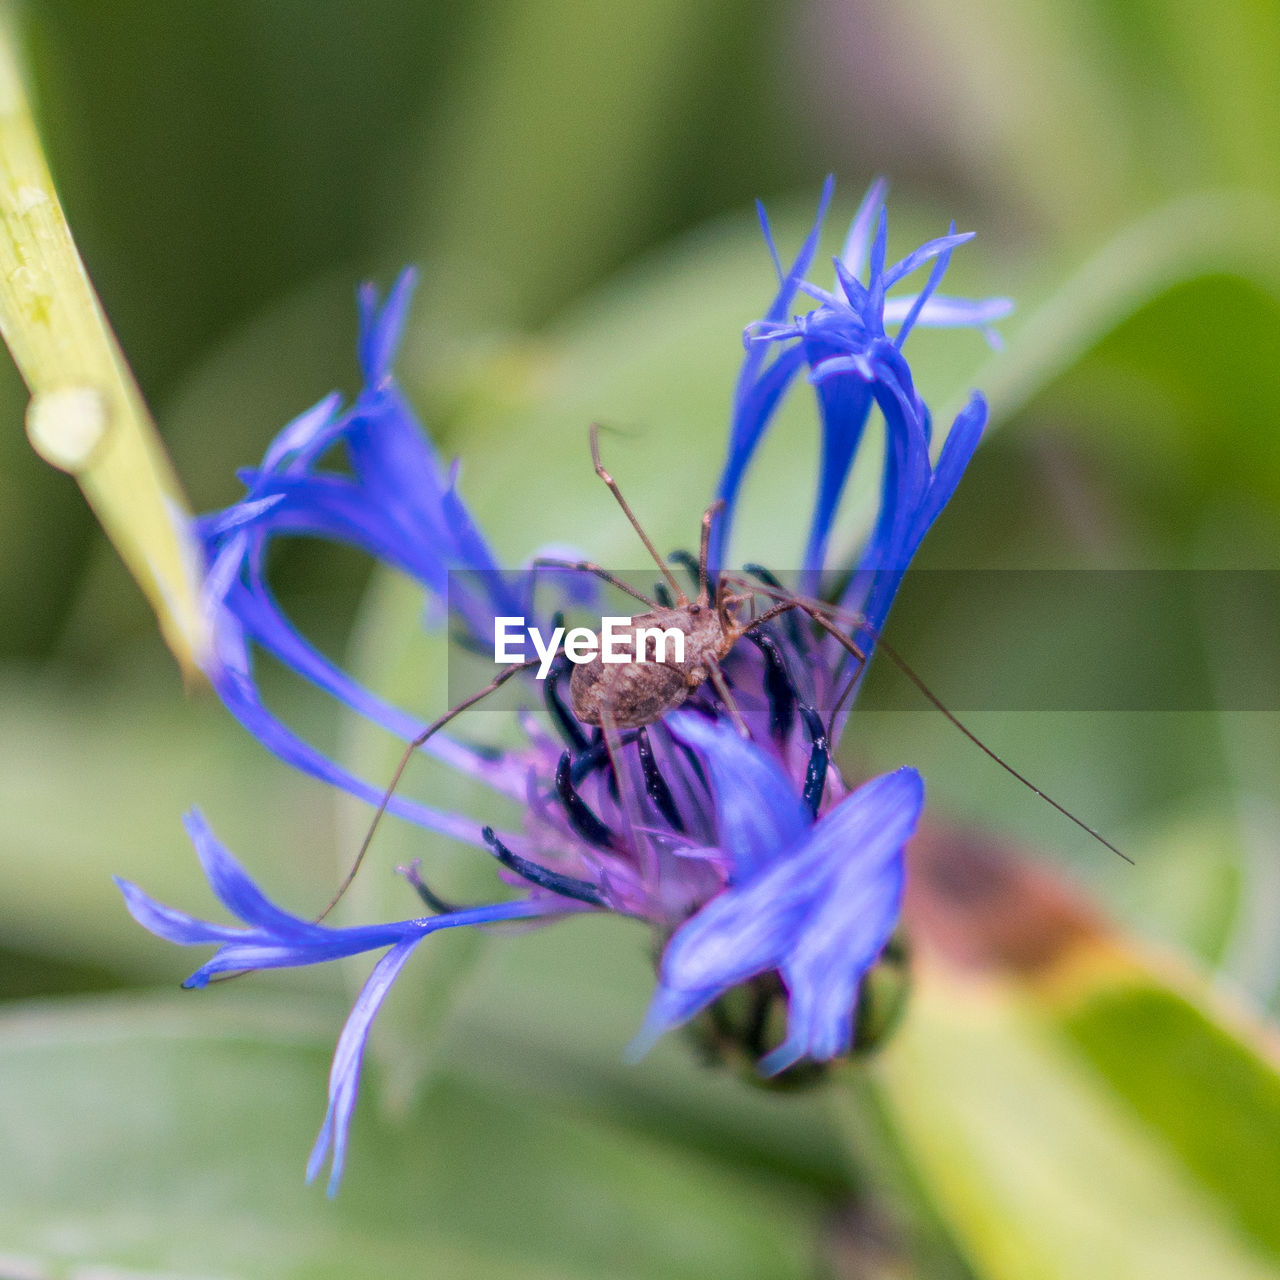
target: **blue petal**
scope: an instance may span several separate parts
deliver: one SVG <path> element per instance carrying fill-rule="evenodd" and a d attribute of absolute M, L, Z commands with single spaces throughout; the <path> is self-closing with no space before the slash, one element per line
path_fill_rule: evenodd
<path fill-rule="evenodd" d="M 948 465 L 945 486 L 931 489 L 927 448 L 931 424 L 928 407 L 914 392 L 909 366 L 885 348 L 900 348 L 915 325 L 967 325 L 982 328 L 989 341 L 999 341 L 989 325 L 1012 309 L 1007 299 L 967 300 L 936 295 L 952 251 L 973 236 L 953 230 L 922 245 L 886 269 L 887 231 L 883 181 L 876 181 L 863 200 L 834 270 L 843 297 L 801 280 L 796 287 L 821 305 L 787 324 L 772 316 L 747 327 L 748 350 L 798 337 L 810 369 L 808 381 L 816 387 L 822 424 L 822 450 L 818 485 L 803 561 L 802 590 L 820 593 L 828 539 L 847 480 L 860 447 L 871 395 L 886 413 L 891 440 L 885 454 L 881 510 L 846 600 L 863 601 L 874 584 L 874 608 L 882 622 L 912 551 L 958 477 Z M 735 416 L 735 433 L 719 494 L 736 496 L 750 458 L 777 403 L 781 388 L 770 386 L 766 413 L 745 412 Z M 886 299 L 888 288 L 933 259 L 934 265 L 925 289 L 906 298 Z M 739 405 L 746 409 L 748 392 L 761 392 L 761 364 L 744 364 L 739 386 Z M 889 344 L 883 327 L 886 321 L 898 323 L 896 338 Z M 779 382 L 789 385 L 794 370 L 788 367 Z M 950 465 L 961 457 L 958 445 L 947 458 Z M 866 265 L 866 284 L 859 280 Z"/>
<path fill-rule="evenodd" d="M 956 418 L 945 440 L 930 482 L 928 497 L 917 513 L 911 532 L 912 550 L 921 542 L 930 527 L 954 492 L 981 438 L 986 423 L 988 412 L 987 402 L 980 393 L 974 392 L 966 406 Z"/>
<path fill-rule="evenodd" d="M 822 359 L 821 363 L 813 366 L 808 380 L 812 385 L 817 386 L 839 374 L 850 373 L 865 382 L 873 382 L 875 374 L 874 367 L 865 353 L 858 352 L 845 356 L 839 356 Z"/>
<path fill-rule="evenodd" d="M 158 903 L 128 882 L 116 879 L 131 914 L 150 931 L 183 945 L 221 944 L 216 955 L 189 980 L 187 985 L 203 986 L 214 973 L 250 968 L 303 966 L 358 954 L 445 929 L 560 913 L 573 908 L 554 899 L 516 899 L 430 916 L 348 928 L 334 928 L 287 913 L 268 900 L 234 856 L 219 842 L 201 816 L 193 812 L 185 821 L 209 883 L 222 903 L 249 927 L 217 925 L 201 921 Z"/>
<path fill-rule="evenodd" d="M 405 268 L 389 294 L 384 306 L 379 310 L 376 288 L 371 284 L 364 284 L 358 293 L 360 328 L 357 348 L 359 361 L 365 377 L 370 384 L 376 385 L 388 377 L 399 345 L 413 292 L 417 282 L 417 272 L 412 268 Z"/>
<path fill-rule="evenodd" d="M 248 476 L 246 500 L 199 523 L 210 562 L 206 596 L 216 640 L 211 682 L 240 721 L 286 761 L 376 804 L 383 793 L 334 764 L 288 729 L 263 703 L 255 680 L 249 645 L 262 645 L 287 666 L 369 718 L 405 738 L 416 736 L 422 724 L 371 695 L 307 642 L 281 611 L 263 575 L 272 538 L 307 535 L 346 543 L 418 579 L 439 598 L 446 596 L 451 570 L 472 571 L 452 584 L 459 615 L 489 637 L 494 613 L 518 614 L 519 605 L 456 491 L 456 470 L 446 475 L 392 377 L 391 367 L 413 284 L 413 273 L 403 274 L 383 307 L 370 287 L 361 291 L 360 359 L 370 382 L 347 414 L 336 414 L 337 401 L 331 397 L 285 428 L 269 448 L 262 467 Z M 504 761 L 491 761 L 443 736 L 438 736 L 428 746 L 429 752 L 511 794 L 524 793 Z M 479 840 L 473 824 L 395 798 L 390 808 L 416 821 L 474 844 Z M 319 469 L 324 454 L 339 441 L 346 451 L 349 471 Z"/>
<path fill-rule="evenodd" d="M 950 327 L 982 327 L 1007 316 L 1014 310 L 1011 299 L 997 297 L 979 300 L 958 298 L 935 294 L 927 302 L 916 321 L 919 326 Z M 918 295 L 902 295 L 887 301 L 884 310 L 885 323 L 900 321 L 914 308 Z"/>
<path fill-rule="evenodd" d="M 233 926 L 217 925 L 199 920 L 175 909 L 157 902 L 135 885 L 115 875 L 112 879 L 123 895 L 126 907 L 135 921 L 157 936 L 180 945 L 195 945 L 236 941 L 243 932 Z"/>
<path fill-rule="evenodd" d="M 949 248 L 937 256 L 923 291 L 919 294 L 915 302 L 904 318 L 894 340 L 894 345 L 900 350 L 925 307 L 941 282 L 949 265 L 952 250 Z"/>
<path fill-rule="evenodd" d="M 844 305 L 857 315 L 864 324 L 879 321 L 879 316 L 870 306 L 870 295 L 868 289 L 840 259 L 835 259 L 833 263 L 837 280 L 844 294 L 843 305 L 840 299 L 829 296 L 834 310 L 838 313 Z M 821 291 L 807 287 L 805 292 L 817 298 Z"/>
<path fill-rule="evenodd" d="M 902 879 L 892 871 L 917 822 L 923 799 L 923 784 L 914 769 L 902 769 L 867 782 L 827 813 L 797 847 L 787 851 L 748 883 L 722 891 L 674 934 L 662 957 L 659 985 L 644 1024 L 629 1052 L 633 1058 L 645 1052 L 663 1032 L 695 1015 L 727 990 L 763 972 L 778 969 L 792 976 L 800 994 L 803 1044 L 821 1047 L 840 1042 L 840 1026 L 833 1023 L 829 1003 L 812 998 L 824 964 L 834 970 L 841 1000 L 851 980 L 855 985 L 879 952 L 897 916 Z M 852 996 L 843 1014 L 851 1018 Z"/>
<path fill-rule="evenodd" d="M 295 419 L 277 434 L 264 456 L 261 469 L 267 473 L 286 469 L 301 457 L 311 457 L 327 448 L 341 428 L 341 423 L 337 416 L 341 403 L 341 396 L 335 392 L 322 399 L 318 404 Z"/>
<path fill-rule="evenodd" d="M 788 1039 L 760 1064 L 766 1073 L 776 1073 L 804 1057 L 823 1061 L 847 1051 L 850 1042 L 853 1010 L 858 986 L 894 931 L 900 910 L 904 876 L 902 850 L 914 831 L 924 800 L 922 781 L 914 769 L 902 769 L 865 784 L 828 813 L 815 829 L 810 847 L 824 848 L 834 872 L 795 946 L 780 967 L 789 993 Z"/>
<path fill-rule="evenodd" d="M 838 505 L 868 419 L 873 398 L 866 380 L 856 375 L 852 378 L 832 378 L 818 386 L 817 393 L 822 431 L 819 484 L 802 564 L 801 591 L 812 594 L 820 589 L 819 579 L 825 560 L 828 541 Z M 819 367 L 824 369 L 839 362 L 838 357 Z"/>
<path fill-rule="evenodd" d="M 884 278 L 884 269 L 887 250 L 887 213 L 883 206 L 880 210 L 875 237 L 872 243 L 868 289 L 868 307 L 874 315 L 881 315 L 887 285 Z"/>
<path fill-rule="evenodd" d="M 930 259 L 949 252 L 959 245 L 973 239 L 975 233 L 969 232 L 956 234 L 953 229 L 951 234 L 927 242 L 915 250 L 905 258 L 884 272 L 884 286 L 887 290 L 904 278 L 912 273 Z"/>
<path fill-rule="evenodd" d="M 717 568 L 723 561 L 734 516 L 734 506 L 742 477 L 784 391 L 800 365 L 800 358 L 786 351 L 763 373 L 769 350 L 768 344 L 747 342 L 747 352 L 736 383 L 726 460 L 716 494 L 726 503 L 724 515 L 712 532 L 710 563 Z M 778 291 L 764 317 L 767 323 L 783 322 L 791 301 L 818 248 L 823 223 L 834 187 L 834 179 L 829 176 L 824 185 L 814 223 L 788 273 L 781 278 Z M 776 251 L 770 239 L 770 251 L 776 261 Z"/>
<path fill-rule="evenodd" d="M 445 929 L 484 925 L 506 920 L 534 918 L 565 913 L 574 908 L 557 898 L 515 899 L 438 915 L 346 928 L 334 928 L 295 918 L 292 929 L 273 935 L 262 929 L 241 930 L 236 940 L 226 943 L 183 984 L 189 987 L 204 987 L 215 974 L 253 969 L 303 967 L 362 954 Z"/>
<path fill-rule="evenodd" d="M 236 581 L 223 589 L 223 628 L 238 628 L 289 668 L 353 710 L 407 742 L 416 739 L 427 725 L 367 690 L 307 641 L 291 623 L 258 573 L 252 569 L 246 574 L 248 581 Z M 519 800 L 525 796 L 524 770 L 511 765 L 502 757 L 486 756 L 440 732 L 424 744 L 423 751 Z"/>
<path fill-rule="evenodd" d="M 277 493 L 263 499 L 247 499 L 226 510 L 197 518 L 196 525 L 199 536 L 209 545 L 216 548 L 233 535 L 260 524 L 268 512 L 284 500 L 284 494 Z M 212 593 L 215 600 L 222 592 Z"/>
<path fill-rule="evenodd" d="M 209 674 L 212 685 L 227 709 L 265 746 L 280 759 L 375 806 L 381 803 L 386 790 L 361 778 L 333 762 L 291 730 L 264 704 L 253 676 L 245 634 L 234 616 L 226 611 L 214 620 L 215 662 Z M 388 811 L 467 844 L 482 845 L 475 821 L 458 814 L 435 810 L 395 794 L 387 804 Z"/>
<path fill-rule="evenodd" d="M 761 232 L 771 259 L 779 285 L 783 285 L 785 281 L 785 276 L 766 208 L 762 201 L 757 199 L 756 204 L 757 218 L 760 226 Z"/>
<path fill-rule="evenodd" d="M 191 810 L 183 819 L 185 829 L 195 848 L 203 871 L 214 893 L 226 908 L 245 923 L 288 934 L 301 922 L 269 901 L 230 852 L 217 840 L 199 810 Z"/>
<path fill-rule="evenodd" d="M 332 1161 L 327 1191 L 330 1198 L 336 1194 L 344 1169 L 350 1121 L 357 1094 L 363 1056 L 373 1020 L 392 984 L 422 937 L 413 937 L 399 942 L 379 961 L 361 991 L 345 1024 L 336 1048 L 330 1072 L 328 1105 L 325 1117 L 307 1165 L 307 1183 L 314 1182 L 331 1151 Z"/>
<path fill-rule="evenodd" d="M 744 881 L 796 844 L 809 825 L 808 813 L 788 777 L 771 757 L 742 737 L 732 726 L 722 721 L 711 722 L 694 712 L 677 711 L 665 719 L 675 737 L 699 750 L 710 773 L 716 808 L 718 843 L 731 857 L 733 882 Z"/>
<path fill-rule="evenodd" d="M 841 255 L 842 264 L 854 278 L 860 276 L 866 258 L 867 248 L 872 226 L 876 224 L 881 213 L 888 188 L 887 180 L 879 176 L 867 191 L 851 224 Z"/>
<path fill-rule="evenodd" d="M 813 925 L 814 941 L 807 946 L 808 936 L 780 969 L 788 994 L 788 1035 L 782 1044 L 760 1061 L 760 1071 L 767 1075 L 777 1074 L 804 1058 L 822 1062 L 847 1053 L 852 1043 L 854 1017 L 859 986 L 893 934 L 900 913 L 905 874 L 904 860 L 899 850 L 874 878 L 869 875 L 846 896 L 832 895 L 833 911 L 841 930 L 837 938 Z M 823 948 L 819 940 L 825 935 L 833 944 Z"/>

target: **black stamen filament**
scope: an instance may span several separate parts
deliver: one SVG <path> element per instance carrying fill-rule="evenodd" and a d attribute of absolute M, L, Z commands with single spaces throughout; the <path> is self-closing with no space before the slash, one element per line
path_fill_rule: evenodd
<path fill-rule="evenodd" d="M 814 708 L 801 703 L 798 709 L 805 722 L 812 744 L 803 791 L 803 800 L 816 820 L 822 797 L 830 758 L 829 743 L 821 718 Z"/>
<path fill-rule="evenodd" d="M 778 578 L 771 571 L 756 563 L 744 564 L 744 570 L 771 588 L 786 595 L 787 590 Z M 796 610 L 792 609 L 783 615 L 789 638 L 798 650 L 804 650 L 807 646 Z"/>
<path fill-rule="evenodd" d="M 497 837 L 493 829 L 487 826 L 481 830 L 483 837 L 501 863 L 532 884 L 556 893 L 561 896 L 596 906 L 606 905 L 600 891 L 588 882 L 554 872 L 511 851 Z"/>
<path fill-rule="evenodd" d="M 434 893 L 422 878 L 416 860 L 412 865 L 401 870 L 415 892 L 434 914 L 452 914 L 465 908 L 451 902 Z"/>
<path fill-rule="evenodd" d="M 654 583 L 653 596 L 662 607 L 667 608 L 674 608 L 674 600 L 669 589 L 664 582 Z"/>
<path fill-rule="evenodd" d="M 766 631 L 748 631 L 747 636 L 761 651 L 765 664 L 764 687 L 770 706 L 770 728 L 776 739 L 785 740 L 789 734 L 794 721 L 797 698 L 784 658 L 777 644 Z"/>
<path fill-rule="evenodd" d="M 561 653 L 554 661 L 543 683 L 544 700 L 549 714 L 565 743 L 572 751 L 583 752 L 589 748 L 589 740 L 580 723 L 565 704 L 559 693 L 559 686 L 569 669 L 568 659 Z"/>
<path fill-rule="evenodd" d="M 671 563 L 676 564 L 685 569 L 689 574 L 692 580 L 695 593 L 701 590 L 700 566 L 697 558 L 687 551 L 682 549 L 671 552 L 668 558 Z"/>
<path fill-rule="evenodd" d="M 682 753 L 701 787 L 705 791 L 710 792 L 710 785 L 701 761 L 694 749 L 687 744 L 677 740 L 676 744 Z"/>
<path fill-rule="evenodd" d="M 560 759 L 556 770 L 555 786 L 571 826 L 578 835 L 587 842 L 602 848 L 618 848 L 618 842 L 610 828 L 601 820 L 576 791 L 572 776 L 572 759 L 569 752 L 565 752 Z"/>
<path fill-rule="evenodd" d="M 613 776 L 612 763 L 605 738 L 599 736 L 579 754 L 573 757 L 570 778 L 575 787 L 598 768 L 605 767 L 609 768 L 609 780 L 611 791 L 616 790 L 616 783 Z M 635 731 L 630 731 L 621 735 L 619 739 L 621 745 L 626 746 L 635 740 Z"/>
<path fill-rule="evenodd" d="M 604 752 L 602 762 L 605 772 L 605 779 L 610 796 L 615 802 L 620 802 L 620 791 L 612 756 L 609 752 L 606 737 L 601 727 L 594 727 L 592 733 L 590 750 L 594 762 L 581 776 L 585 776 L 597 766 L 596 752 Z M 572 774 L 575 784 L 579 779 Z"/>
<path fill-rule="evenodd" d="M 661 815 L 672 829 L 683 834 L 686 828 L 667 783 L 659 770 L 646 730 L 642 726 L 636 734 L 636 746 L 648 795 Z"/>

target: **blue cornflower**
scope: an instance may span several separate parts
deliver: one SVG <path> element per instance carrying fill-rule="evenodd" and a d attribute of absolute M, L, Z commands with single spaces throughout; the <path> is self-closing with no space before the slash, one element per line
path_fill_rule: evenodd
<path fill-rule="evenodd" d="M 858 990 L 896 928 L 903 885 L 903 852 L 924 803 L 921 777 L 907 767 L 849 789 L 830 761 L 829 742 L 856 641 L 868 653 L 911 556 L 957 483 L 985 423 L 985 403 L 975 394 L 931 464 L 928 417 L 900 348 L 914 323 L 989 325 L 1009 304 L 943 299 L 935 291 L 952 249 L 968 237 L 947 235 L 886 269 L 883 186 L 876 183 L 863 204 L 836 267 L 839 295 L 804 280 L 818 242 L 822 213 L 763 320 L 748 328 L 720 491 L 726 509 L 716 535 L 714 563 L 720 564 L 744 472 L 786 388 L 803 368 L 816 389 L 823 433 L 822 462 L 802 575 L 810 596 L 847 579 L 839 604 L 859 617 L 842 637 L 815 628 L 791 613 L 747 633 L 722 662 L 732 709 L 705 683 L 654 724 L 625 730 L 614 745 L 575 718 L 562 690 L 569 667 L 562 655 L 540 687 L 548 718 L 522 717 L 523 743 L 512 748 L 476 750 L 440 732 L 424 750 L 524 806 L 520 830 L 496 831 L 468 817 L 393 797 L 391 811 L 489 852 L 514 898 L 459 910 L 435 897 L 412 868 L 404 873 L 431 914 L 378 925 L 336 929 L 294 916 L 267 900 L 197 814 L 186 823 L 211 887 L 242 925 L 213 925 L 166 907 L 121 881 L 128 908 L 142 925 L 173 942 L 219 947 L 186 985 L 203 986 L 215 973 L 318 963 L 371 950 L 385 951 L 356 1001 L 334 1055 L 326 1117 L 308 1168 L 310 1178 L 331 1158 L 330 1191 L 337 1188 L 368 1030 L 387 990 L 417 944 L 437 929 L 603 910 L 643 920 L 664 940 L 653 1002 L 632 1050 L 640 1054 L 664 1031 L 687 1022 L 743 984 L 773 984 L 787 999 L 786 1038 L 752 1047 L 765 1074 L 837 1057 L 851 1048 Z M 382 789 L 338 766 L 288 728 L 264 703 L 254 677 L 253 650 L 259 646 L 351 708 L 408 741 L 420 735 L 420 721 L 371 694 L 307 642 L 283 613 L 266 580 L 267 551 L 276 536 L 310 536 L 350 544 L 418 579 L 434 602 L 445 596 L 462 629 L 487 646 L 495 617 L 530 615 L 529 575 L 502 572 L 458 494 L 458 469 L 442 467 L 395 382 L 392 367 L 414 280 L 406 272 L 381 307 L 369 286 L 361 291 L 359 355 L 366 386 L 348 408 L 331 396 L 282 430 L 257 469 L 244 474 L 245 498 L 198 524 L 208 562 L 207 601 L 217 652 L 209 674 L 223 701 L 254 735 L 286 761 L 374 803 Z M 881 408 L 887 435 L 881 508 L 868 544 L 853 565 L 826 565 L 831 522 L 873 404 Z M 928 260 L 935 264 L 920 294 L 886 302 L 888 289 Z M 785 318 L 799 294 L 817 302 L 807 313 Z M 868 279 L 859 281 L 874 223 Z"/>
<path fill-rule="evenodd" d="M 841 604 L 864 615 L 872 631 L 882 624 L 907 564 L 956 486 L 987 420 L 985 402 L 976 392 L 953 425 L 935 466 L 929 460 L 931 421 L 928 408 L 917 394 L 901 347 L 917 325 L 979 327 L 996 346 L 992 323 L 1012 311 L 1009 299 L 974 300 L 946 297 L 936 293 L 954 250 L 974 233 L 950 234 L 927 242 L 896 264 L 886 267 L 887 241 L 886 184 L 880 179 L 867 192 L 834 265 L 838 292 L 830 292 L 804 279 L 816 250 L 832 186 L 828 180 L 814 228 L 788 272 L 782 268 L 763 207 L 758 211 L 779 279 L 779 289 L 764 319 L 748 326 L 743 338 L 747 351 L 735 392 L 728 453 L 717 492 L 731 514 L 745 473 L 784 393 L 803 368 L 816 388 L 822 435 L 819 482 L 803 560 L 802 589 L 815 593 L 819 588 L 836 511 L 874 403 L 880 407 L 886 424 L 886 457 L 879 519 Z M 888 292 L 930 261 L 933 265 L 921 292 L 889 299 Z M 788 311 L 798 293 L 818 302 L 817 307 L 788 319 Z M 721 560 L 731 524 L 728 518 L 718 528 L 715 561 Z M 897 332 L 890 338 L 884 326 L 897 322 Z"/>

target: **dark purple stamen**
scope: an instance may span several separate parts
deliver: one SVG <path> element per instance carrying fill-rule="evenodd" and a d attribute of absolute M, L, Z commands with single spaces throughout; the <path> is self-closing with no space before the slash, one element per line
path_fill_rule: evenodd
<path fill-rule="evenodd" d="M 830 757 L 829 744 L 825 728 L 820 717 L 814 708 L 802 703 L 798 709 L 805 722 L 812 744 L 803 791 L 803 800 L 816 820 L 823 793 Z"/>
<path fill-rule="evenodd" d="M 687 551 L 682 549 L 671 552 L 668 557 L 668 561 L 685 569 L 692 579 L 694 591 L 699 591 L 701 587 L 701 571 L 698 559 Z"/>
<path fill-rule="evenodd" d="M 591 744 L 588 750 L 591 754 L 592 764 L 580 776 L 584 776 L 602 763 L 606 766 L 605 777 L 610 796 L 616 801 L 620 800 L 618 781 L 612 758 L 609 754 L 606 736 L 602 727 L 595 727 L 592 731 Z M 576 772 L 571 776 L 576 784 L 580 779 Z"/>
<path fill-rule="evenodd" d="M 785 593 L 786 589 L 776 575 L 761 565 L 754 563 L 746 563 L 743 570 L 755 577 L 767 586 L 779 592 Z M 783 614 L 789 638 L 796 648 L 802 651 L 807 648 L 796 608 Z"/>
<path fill-rule="evenodd" d="M 785 741 L 793 725 L 797 699 L 795 689 L 782 654 L 777 644 L 766 631 L 747 632 L 748 637 L 760 650 L 765 661 L 764 687 L 770 706 L 770 727 L 775 738 Z"/>
<path fill-rule="evenodd" d="M 710 793 L 710 785 L 700 759 L 695 751 L 687 744 L 676 740 L 676 744 L 696 778 L 698 784 L 706 792 Z"/>
<path fill-rule="evenodd" d="M 612 761 L 609 755 L 607 742 L 603 736 L 598 736 L 585 749 L 573 758 L 570 777 L 574 787 L 579 786 L 585 778 L 597 769 L 603 767 L 609 767 L 609 781 L 611 792 L 616 792 L 616 782 L 613 775 Z M 620 746 L 626 746 L 635 740 L 635 731 L 629 731 L 619 736 Z"/>
<path fill-rule="evenodd" d="M 524 879 L 537 886 L 554 892 L 561 896 L 596 906 L 606 906 L 605 900 L 597 888 L 585 881 L 553 872 L 532 861 L 514 853 L 499 840 L 491 827 L 484 827 L 481 835 L 490 846 L 499 861 Z"/>
<path fill-rule="evenodd" d="M 617 838 L 608 826 L 598 817 L 577 792 L 573 784 L 572 773 L 572 759 L 568 751 L 561 756 L 556 770 L 555 786 L 571 826 L 578 835 L 588 842 L 602 848 L 619 848 Z"/>
<path fill-rule="evenodd" d="M 554 661 L 543 683 L 544 700 L 549 714 L 565 743 L 572 751 L 583 752 L 589 748 L 589 740 L 580 723 L 573 715 L 560 696 L 559 685 L 569 671 L 569 660 L 561 653 Z"/>
<path fill-rule="evenodd" d="M 677 832 L 684 833 L 686 828 L 670 790 L 658 767 L 646 730 L 642 726 L 636 734 L 636 747 L 642 770 L 647 794 L 670 827 Z"/>
<path fill-rule="evenodd" d="M 416 864 L 400 870 L 420 898 L 433 913 L 440 914 L 450 914 L 466 909 L 445 899 L 434 893 L 422 878 Z"/>

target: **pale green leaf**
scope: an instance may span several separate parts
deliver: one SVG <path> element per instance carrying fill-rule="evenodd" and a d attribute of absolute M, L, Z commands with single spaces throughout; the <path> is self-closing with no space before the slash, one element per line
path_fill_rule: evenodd
<path fill-rule="evenodd" d="M 381 1123 L 370 1106 L 356 1116 L 346 1181 L 335 1201 L 303 1183 L 302 1169 L 322 1112 L 333 1019 L 324 1010 L 243 996 L 162 997 L 18 1008 L 5 1016 L 0 1054 L 0 1139 L 7 1157 L 0 1171 L 0 1256 L 57 1274 L 90 1266 L 162 1271 L 182 1276 L 293 1277 L 563 1277 L 799 1277 L 806 1274 L 816 1223 L 814 1198 L 769 1175 L 744 1172 L 551 1104 L 536 1107 L 458 1075 L 443 1076 L 411 1114 Z"/>
<path fill-rule="evenodd" d="M 1095 911 L 1045 871 L 1003 855 L 985 843 L 937 830 L 915 845 L 907 919 L 920 953 L 909 1018 L 878 1064 L 877 1079 L 906 1151 L 949 1226 L 980 1274 L 993 1280 L 1178 1277 L 1268 1277 L 1280 1266 L 1276 1187 L 1280 1185 L 1280 1080 L 1274 1035 L 1225 1003 L 1167 957 L 1150 957 L 1102 924 Z"/>

